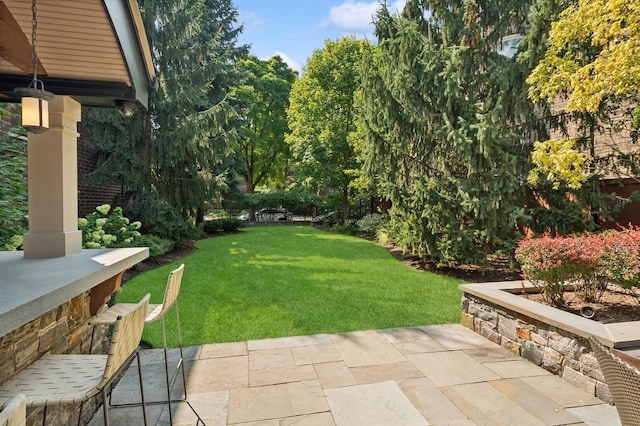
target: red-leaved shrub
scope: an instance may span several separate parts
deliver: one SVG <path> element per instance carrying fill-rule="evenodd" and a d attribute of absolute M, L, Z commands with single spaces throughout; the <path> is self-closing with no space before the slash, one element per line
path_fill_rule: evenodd
<path fill-rule="evenodd" d="M 602 233 L 577 236 L 553 237 L 548 236 L 520 241 L 516 250 L 516 259 L 520 263 L 524 277 L 536 286 L 540 287 L 543 296 L 549 303 L 561 307 L 564 303 L 563 295 L 568 285 L 572 285 L 588 301 L 595 301 L 602 293 L 608 280 L 629 288 L 636 286 L 640 283 L 640 227 L 631 227 L 622 231 L 607 231 Z"/>

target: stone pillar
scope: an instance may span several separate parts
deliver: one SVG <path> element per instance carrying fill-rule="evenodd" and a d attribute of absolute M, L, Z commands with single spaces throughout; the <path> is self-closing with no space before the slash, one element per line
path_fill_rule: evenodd
<path fill-rule="evenodd" d="M 77 140 L 78 136 L 77 125 L 81 118 L 81 104 L 67 96 L 56 96 L 49 106 L 50 128 L 47 132 L 40 134 L 28 133 L 28 178 L 29 230 L 24 239 L 24 257 L 32 258 L 59 257 L 82 251 L 82 234 L 77 225 Z"/>

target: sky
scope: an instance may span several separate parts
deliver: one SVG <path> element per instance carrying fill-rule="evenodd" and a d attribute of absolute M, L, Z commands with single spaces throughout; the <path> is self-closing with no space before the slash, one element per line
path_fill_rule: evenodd
<path fill-rule="evenodd" d="M 239 14 L 238 23 L 244 25 L 243 33 L 238 40 L 242 44 L 246 43 L 251 45 L 251 53 L 261 59 L 268 59 L 277 54 L 293 69 L 300 71 L 315 49 L 322 49 L 325 39 L 335 40 L 344 36 L 354 34 L 359 38 L 366 38 L 374 42 L 372 18 L 380 4 L 380 0 L 359 0 L 232 0 Z M 404 6 L 405 0 L 387 0 L 387 5 L 392 12 L 398 11 Z"/>

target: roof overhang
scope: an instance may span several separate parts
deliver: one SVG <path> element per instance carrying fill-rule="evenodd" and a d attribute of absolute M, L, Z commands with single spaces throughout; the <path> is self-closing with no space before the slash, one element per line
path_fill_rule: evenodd
<path fill-rule="evenodd" d="M 136 102 L 140 107 L 147 108 L 149 91 L 154 89 L 156 81 L 150 50 L 136 0 L 37 0 L 37 31 L 38 77 L 44 84 L 46 90 L 58 95 L 71 96 L 83 105 L 92 106 L 113 107 L 119 101 L 127 100 Z M 23 0 L 1 0 L 0 5 L 0 102 L 20 102 L 13 89 L 26 86 L 32 81 L 31 37 L 32 27 L 31 1 Z"/>

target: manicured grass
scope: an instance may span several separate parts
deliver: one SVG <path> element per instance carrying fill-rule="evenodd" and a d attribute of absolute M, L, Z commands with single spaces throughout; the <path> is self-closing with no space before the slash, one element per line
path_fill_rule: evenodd
<path fill-rule="evenodd" d="M 394 259 L 386 249 L 363 239 L 325 232 L 308 226 L 247 227 L 241 233 L 202 240 L 197 243 L 198 251 L 176 262 L 141 274 L 125 284 L 117 298 L 118 302 L 135 302 L 148 292 L 152 294 L 151 303 L 161 303 L 168 272 L 184 262 L 185 268 L 179 300 L 180 315 L 184 345 L 188 345 L 287 336 L 431 324 L 459 322 L 461 293 L 456 286 L 462 281 L 413 269 Z M 161 327 L 159 322 L 145 326 L 143 339 L 156 347 L 162 347 Z M 170 347 L 176 345 L 174 312 L 166 316 Z"/>

